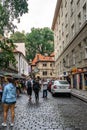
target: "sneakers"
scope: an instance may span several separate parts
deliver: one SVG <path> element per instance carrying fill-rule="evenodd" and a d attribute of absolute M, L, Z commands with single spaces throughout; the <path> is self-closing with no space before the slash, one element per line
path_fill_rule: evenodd
<path fill-rule="evenodd" d="M 8 125 L 6 123 L 2 123 L 2 126 L 6 127 Z M 14 123 L 11 123 L 10 126 L 13 127 L 14 125 Z"/>
<path fill-rule="evenodd" d="M 6 123 L 2 123 L 2 126 L 6 127 L 8 125 Z"/>
<path fill-rule="evenodd" d="M 15 125 L 12 123 L 9 125 L 12 127 Z"/>

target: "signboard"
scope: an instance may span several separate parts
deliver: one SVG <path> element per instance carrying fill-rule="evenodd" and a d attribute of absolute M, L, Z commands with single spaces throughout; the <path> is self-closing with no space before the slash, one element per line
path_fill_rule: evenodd
<path fill-rule="evenodd" d="M 34 72 L 37 73 L 39 72 L 39 69 L 36 67 L 35 66 Z"/>

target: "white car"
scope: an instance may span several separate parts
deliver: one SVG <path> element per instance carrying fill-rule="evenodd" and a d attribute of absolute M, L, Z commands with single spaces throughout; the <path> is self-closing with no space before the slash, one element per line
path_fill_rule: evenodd
<path fill-rule="evenodd" d="M 51 87 L 51 92 L 53 96 L 58 93 L 61 93 L 59 94 L 63 93 L 66 94 L 64 93 L 69 94 L 69 96 L 71 96 L 71 92 L 70 85 L 67 80 L 55 80 L 52 86 Z"/>

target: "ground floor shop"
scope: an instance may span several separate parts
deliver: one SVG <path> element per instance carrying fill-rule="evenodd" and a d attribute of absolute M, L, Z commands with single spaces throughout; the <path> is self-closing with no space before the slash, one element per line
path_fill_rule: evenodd
<path fill-rule="evenodd" d="M 69 77 L 71 81 L 71 88 L 74 88 L 80 90 L 87 90 L 87 69 L 86 68 L 84 69 L 85 68 L 80 69 L 80 72 L 78 68 L 75 72 L 71 72 L 71 75 L 70 73 Z"/>

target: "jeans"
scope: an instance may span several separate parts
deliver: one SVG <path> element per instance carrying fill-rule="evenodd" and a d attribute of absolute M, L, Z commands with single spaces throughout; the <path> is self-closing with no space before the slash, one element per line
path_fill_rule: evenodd
<path fill-rule="evenodd" d="M 46 97 L 47 97 L 47 89 L 45 90 L 43 90 L 43 98 Z"/>

